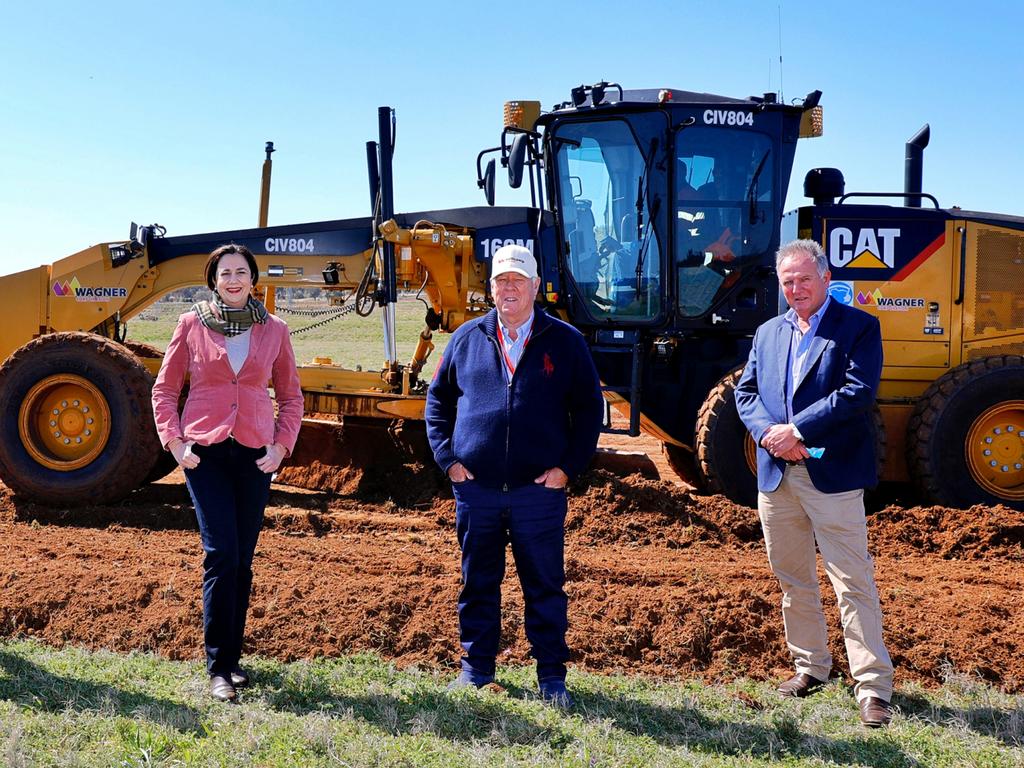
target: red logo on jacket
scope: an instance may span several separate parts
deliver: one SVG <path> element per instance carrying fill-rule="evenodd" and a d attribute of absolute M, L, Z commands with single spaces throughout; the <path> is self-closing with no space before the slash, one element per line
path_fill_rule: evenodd
<path fill-rule="evenodd" d="M 555 369 L 554 365 L 548 353 L 546 351 L 543 356 L 543 372 L 546 377 L 550 377 L 554 374 Z"/>

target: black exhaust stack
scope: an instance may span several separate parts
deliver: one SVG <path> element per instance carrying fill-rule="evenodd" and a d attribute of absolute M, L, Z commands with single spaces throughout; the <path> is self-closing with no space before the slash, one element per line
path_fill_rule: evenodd
<path fill-rule="evenodd" d="M 392 180 L 393 141 L 394 137 L 393 114 L 391 107 L 378 108 L 380 208 L 380 221 L 385 222 L 394 217 L 394 204 Z M 382 287 L 380 305 L 397 302 L 397 289 L 394 258 L 394 244 L 385 240 L 383 244 L 383 262 Z"/>
<path fill-rule="evenodd" d="M 905 199 L 905 206 L 910 207 L 921 207 L 922 180 L 923 170 L 923 151 L 928 145 L 930 137 L 930 126 L 926 123 L 906 144 L 904 193 L 908 195 Z"/>
<path fill-rule="evenodd" d="M 366 152 L 370 198 L 370 203 L 371 215 L 373 218 L 374 231 L 376 232 L 376 228 L 381 223 L 379 219 L 378 195 L 380 190 L 380 174 L 378 160 L 378 147 L 377 142 L 369 141 L 366 144 Z"/>

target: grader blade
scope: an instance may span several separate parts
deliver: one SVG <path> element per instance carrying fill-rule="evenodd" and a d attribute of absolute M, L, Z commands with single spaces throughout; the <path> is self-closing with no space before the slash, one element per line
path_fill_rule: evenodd
<path fill-rule="evenodd" d="M 432 459 L 423 423 L 404 420 L 389 421 L 369 418 L 344 417 L 342 421 L 305 418 L 293 453 L 276 475 L 278 482 L 308 489 L 375 499 L 392 499 L 401 504 L 415 503 L 423 497 L 430 498 L 438 492 L 442 478 Z"/>

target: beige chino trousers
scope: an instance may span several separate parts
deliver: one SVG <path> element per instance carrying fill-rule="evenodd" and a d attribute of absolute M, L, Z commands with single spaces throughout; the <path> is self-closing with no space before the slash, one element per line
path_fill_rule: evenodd
<path fill-rule="evenodd" d="M 759 493 L 758 510 L 764 532 L 769 563 L 783 591 L 782 608 L 786 640 L 798 673 L 805 673 L 822 680 L 827 679 L 832 665 L 817 573 L 815 545 L 821 554 L 825 569 L 837 596 L 848 659 L 858 702 L 871 696 L 890 701 L 893 683 L 893 666 L 883 642 L 881 609 L 873 572 L 873 561 L 868 551 L 863 490 L 832 494 L 822 493 L 814 487 L 804 465 L 787 466 L 779 488 L 771 493 Z"/>

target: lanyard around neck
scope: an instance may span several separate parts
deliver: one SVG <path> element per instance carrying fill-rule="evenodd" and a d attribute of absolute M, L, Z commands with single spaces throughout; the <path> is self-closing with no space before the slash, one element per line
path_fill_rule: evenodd
<path fill-rule="evenodd" d="M 512 361 L 507 351 L 505 343 L 505 339 L 500 321 L 497 324 L 497 333 L 500 347 L 505 366 L 509 374 L 510 379 L 515 370 L 515 365 Z M 530 332 L 523 341 L 523 351 L 532 334 L 532 326 Z"/>

